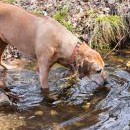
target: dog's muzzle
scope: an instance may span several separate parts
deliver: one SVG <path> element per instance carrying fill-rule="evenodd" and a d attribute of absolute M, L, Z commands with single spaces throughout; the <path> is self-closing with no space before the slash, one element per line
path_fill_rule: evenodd
<path fill-rule="evenodd" d="M 97 74 L 91 76 L 92 81 L 93 81 L 99 85 L 101 86 L 105 84 L 104 83 L 108 82 L 107 81 L 108 73 L 104 71 L 105 72 L 101 72 L 103 73 L 97 75 Z"/>
<path fill-rule="evenodd" d="M 107 82 L 108 73 L 104 71 L 100 74 L 92 74 L 87 76 L 80 74 L 79 73 L 79 77 L 80 79 L 85 78 L 87 81 L 87 79 L 91 80 L 100 86 L 105 85 L 103 84 Z"/>

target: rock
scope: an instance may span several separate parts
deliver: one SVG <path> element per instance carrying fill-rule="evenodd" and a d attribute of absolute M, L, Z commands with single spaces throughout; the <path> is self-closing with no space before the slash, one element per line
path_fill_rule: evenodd
<path fill-rule="evenodd" d="M 51 110 L 51 115 L 54 116 L 58 115 L 57 111 L 53 110 Z"/>
<path fill-rule="evenodd" d="M 118 71 L 113 75 L 115 76 L 115 80 L 111 81 L 109 81 L 110 84 L 108 85 L 111 85 L 111 90 L 107 96 L 106 98 L 101 101 L 96 105 L 95 110 L 101 110 L 108 109 L 105 111 L 100 113 L 99 116 L 99 122 L 87 129 L 89 130 L 93 130 L 97 129 L 102 130 L 122 130 L 129 130 L 130 128 L 129 124 L 130 118 L 130 105 L 129 107 L 130 99 L 130 95 L 129 91 L 130 87 L 130 73 L 128 73 L 124 71 Z M 118 84 L 117 82 L 118 80 Z"/>
<path fill-rule="evenodd" d="M 115 0 L 108 0 L 108 3 L 113 4 L 117 1 Z"/>
<path fill-rule="evenodd" d="M 7 105 L 11 105 L 12 104 L 9 99 L 5 94 L 1 92 L 0 95 L 0 106 Z"/>
<path fill-rule="evenodd" d="M 129 69 L 130 67 L 130 61 L 128 61 L 126 65 Z"/>
<path fill-rule="evenodd" d="M 49 85 L 51 85 L 51 89 L 50 93 L 53 95 L 57 95 L 58 97 L 54 103 L 54 105 L 59 105 L 60 107 L 60 104 L 65 105 L 81 106 L 84 110 L 87 110 L 82 114 L 84 114 L 78 117 L 68 120 L 60 124 L 60 126 L 64 127 L 67 123 L 70 125 L 76 124 L 79 122 L 83 122 L 85 118 L 86 120 L 90 119 L 94 117 L 96 113 L 97 117 L 96 122 L 92 123 L 92 119 L 91 122 L 92 124 L 88 126 L 84 126 L 84 130 L 105 130 L 123 130 L 125 127 L 125 130 L 129 130 L 130 112 L 130 74 L 126 71 L 121 70 L 115 71 L 113 68 L 111 72 L 112 72 L 107 80 L 107 84 L 101 87 L 93 81 L 84 79 L 79 82 L 73 82 L 73 85 L 60 88 L 59 85 L 64 85 L 68 82 L 69 78 L 67 78 L 66 79 L 68 70 L 65 69 L 60 67 L 58 68 L 59 67 L 52 69 L 49 76 Z M 23 70 L 25 71 L 7 71 L 6 78 L 6 84 L 11 90 L 13 92 L 19 95 L 23 96 L 20 100 L 16 102 L 16 105 L 18 109 L 27 109 L 38 106 L 42 100 L 44 100 L 41 94 L 40 84 L 38 79 L 38 75 L 35 73 L 31 71 Z M 30 114 L 28 119 L 34 119 L 39 117 L 37 116 L 44 116 L 44 111 L 41 110 L 43 109 L 39 109 L 36 111 L 31 115 Z M 4 105 L 2 104 L 6 102 L 10 105 L 10 102 L 8 98 L 5 94 L 1 93 L 0 94 L 0 105 Z M 48 112 L 53 116 L 60 116 L 60 110 L 54 109 L 57 107 L 52 108 L 53 107 L 48 107 L 51 108 L 51 110 Z M 76 125 L 76 127 L 80 126 L 81 125 Z M 100 93 L 97 92 L 100 90 Z M 99 94 L 96 96 L 94 95 Z"/>
<path fill-rule="evenodd" d="M 88 2 L 90 0 L 83 0 L 84 2 Z"/>
<path fill-rule="evenodd" d="M 37 111 L 33 114 L 36 116 L 42 116 L 44 114 L 43 111 L 39 111 L 41 110 Z"/>

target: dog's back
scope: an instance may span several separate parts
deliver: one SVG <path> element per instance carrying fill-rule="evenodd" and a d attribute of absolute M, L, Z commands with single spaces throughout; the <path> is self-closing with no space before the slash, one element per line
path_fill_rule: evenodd
<path fill-rule="evenodd" d="M 7 44 L 11 44 L 13 45 L 23 52 L 24 52 L 32 56 L 34 55 L 34 40 L 33 40 L 35 36 L 36 31 L 34 31 L 36 28 L 35 24 L 36 17 L 30 13 L 29 13 L 18 7 L 6 4 L 0 3 L 0 39 L 7 43 Z"/>
<path fill-rule="evenodd" d="M 12 5 L 1 3 L 0 4 L 0 39 L 1 39 L 9 44 L 11 44 L 17 48 L 21 51 L 33 57 L 35 57 L 35 49 L 40 46 L 40 49 L 42 49 L 41 46 L 42 46 L 44 50 L 44 47 L 43 47 L 45 44 L 46 48 L 48 43 L 48 46 L 60 46 L 55 44 L 62 44 L 61 47 L 62 47 L 61 50 L 65 49 L 71 45 L 72 44 L 76 44 L 78 40 L 78 38 L 76 37 L 69 31 L 55 20 L 49 17 L 38 17 L 30 13 L 19 7 Z M 67 54 L 70 55 L 71 51 L 68 50 Z"/>

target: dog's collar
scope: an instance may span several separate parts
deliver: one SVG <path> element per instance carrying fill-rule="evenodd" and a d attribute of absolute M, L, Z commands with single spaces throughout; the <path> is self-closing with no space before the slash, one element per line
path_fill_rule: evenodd
<path fill-rule="evenodd" d="M 81 42 L 77 42 L 76 46 L 75 47 L 69 60 L 69 62 L 72 68 L 74 69 L 76 66 L 76 60 L 79 55 L 79 50 L 80 46 L 82 43 Z"/>

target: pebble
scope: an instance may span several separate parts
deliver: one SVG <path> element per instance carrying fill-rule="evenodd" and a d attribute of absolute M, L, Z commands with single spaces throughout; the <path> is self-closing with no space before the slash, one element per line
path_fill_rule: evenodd
<path fill-rule="evenodd" d="M 33 114 L 36 116 L 41 116 L 45 113 L 44 112 L 39 110 L 40 111 L 37 111 Z"/>

